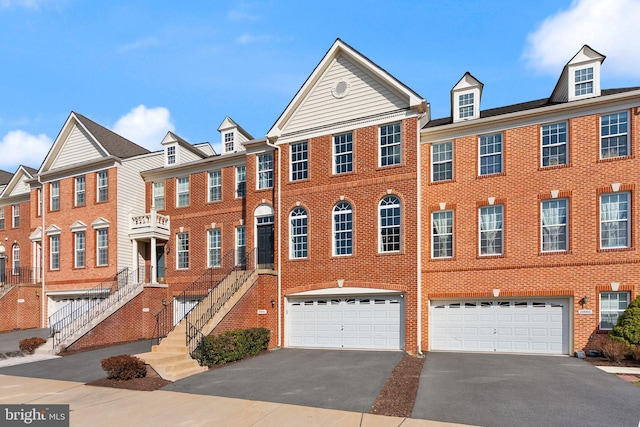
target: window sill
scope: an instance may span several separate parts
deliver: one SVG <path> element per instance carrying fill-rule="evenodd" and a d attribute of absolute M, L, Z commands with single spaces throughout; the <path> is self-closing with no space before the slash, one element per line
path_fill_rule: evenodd
<path fill-rule="evenodd" d="M 333 259 L 347 259 L 354 258 L 355 256 L 354 254 L 350 254 L 340 255 L 332 254 L 331 257 Z"/>
<path fill-rule="evenodd" d="M 477 254 L 476 259 L 493 259 L 506 258 L 506 255 L 504 254 L 498 254 L 494 255 L 478 255 Z"/>
<path fill-rule="evenodd" d="M 433 258 L 435 257 L 430 258 L 429 262 L 454 261 L 456 260 L 455 256 L 451 256 L 453 257 L 441 257 Z"/>
<path fill-rule="evenodd" d="M 476 179 L 483 179 L 495 177 L 506 176 L 506 172 L 502 172 L 500 173 L 488 174 L 484 175 L 480 175 L 476 176 Z"/>
<path fill-rule="evenodd" d="M 305 182 L 311 181 L 309 177 L 306 178 L 296 179 L 295 180 L 291 179 L 289 179 L 288 184 L 293 184 Z"/>
<path fill-rule="evenodd" d="M 432 181 L 428 184 L 431 185 L 437 185 L 451 183 L 455 183 L 456 181 L 455 179 L 451 179 L 449 180 Z"/>
<path fill-rule="evenodd" d="M 289 258 L 288 261 L 294 262 L 307 261 L 310 259 L 307 257 L 301 257 L 299 258 Z"/>
<path fill-rule="evenodd" d="M 572 166 L 570 163 L 568 164 L 554 165 L 544 166 L 540 166 L 538 167 L 538 171 L 542 171 L 555 170 L 569 168 Z"/>
<path fill-rule="evenodd" d="M 405 167 L 406 166 L 403 161 L 401 163 L 390 165 L 380 166 L 382 165 L 377 166 L 376 169 L 377 171 L 382 170 L 387 170 L 392 169 Z"/>
<path fill-rule="evenodd" d="M 633 251 L 636 249 L 633 247 L 624 247 L 620 248 L 601 248 L 596 251 L 600 253 L 613 252 L 620 252 L 629 251 Z"/>
<path fill-rule="evenodd" d="M 627 155 L 625 156 L 620 156 L 604 158 L 599 158 L 597 162 L 600 163 L 605 163 L 618 161 L 623 160 L 634 159 L 636 155 Z"/>
<path fill-rule="evenodd" d="M 544 256 L 563 255 L 570 255 L 572 252 L 569 250 L 565 250 L 563 251 L 550 251 L 542 252 L 542 251 L 537 254 L 540 256 Z"/>
<path fill-rule="evenodd" d="M 263 192 L 268 191 L 273 189 L 273 187 L 267 187 L 265 188 L 256 188 L 255 192 Z"/>
<path fill-rule="evenodd" d="M 402 250 L 398 251 L 394 251 L 380 252 L 380 251 L 376 254 L 379 256 L 389 256 L 400 255 L 404 255 L 404 251 Z"/>

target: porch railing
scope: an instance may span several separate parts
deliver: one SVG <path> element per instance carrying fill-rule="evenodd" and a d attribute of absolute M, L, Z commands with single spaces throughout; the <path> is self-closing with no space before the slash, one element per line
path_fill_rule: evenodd
<path fill-rule="evenodd" d="M 76 299 L 49 316 L 49 326 L 55 348 L 64 341 L 121 300 L 126 298 L 144 282 L 146 270 L 142 267 L 132 271 L 128 268 L 123 269 L 97 286 L 75 297 Z"/>

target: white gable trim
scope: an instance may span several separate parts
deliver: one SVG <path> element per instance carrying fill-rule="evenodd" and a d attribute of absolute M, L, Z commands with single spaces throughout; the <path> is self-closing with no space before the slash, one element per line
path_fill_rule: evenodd
<path fill-rule="evenodd" d="M 70 230 L 73 232 L 85 231 L 87 228 L 86 224 L 81 221 L 77 220 L 70 226 Z"/>
<path fill-rule="evenodd" d="M 30 241 L 35 242 L 41 241 L 42 239 L 42 227 L 40 226 L 38 226 L 30 235 L 29 237 Z"/>
<path fill-rule="evenodd" d="M 29 173 L 26 170 L 23 166 L 19 166 L 18 170 L 14 174 L 9 182 L 1 193 L 0 197 L 4 198 L 13 196 L 29 194 L 30 190 L 24 192 L 16 193 L 12 194 L 20 182 L 24 180 L 28 180 L 34 177 Z"/>
<path fill-rule="evenodd" d="M 53 224 L 46 229 L 45 233 L 50 236 L 51 235 L 59 235 L 61 234 L 61 230 L 57 225 Z"/>
<path fill-rule="evenodd" d="M 107 228 L 110 226 L 110 222 L 102 217 L 100 217 L 91 223 L 92 227 L 97 230 L 98 229 L 102 229 Z"/>

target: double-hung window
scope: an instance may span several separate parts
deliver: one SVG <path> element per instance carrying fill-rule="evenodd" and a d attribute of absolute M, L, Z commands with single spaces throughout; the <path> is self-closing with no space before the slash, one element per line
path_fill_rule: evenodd
<path fill-rule="evenodd" d="M 20 275 L 20 247 L 17 243 L 12 246 L 12 263 L 13 275 Z"/>
<path fill-rule="evenodd" d="M 97 243 L 96 266 L 108 266 L 108 228 L 103 228 L 96 230 L 97 238 Z"/>
<path fill-rule="evenodd" d="M 16 204 L 17 205 L 12 205 L 12 228 L 18 228 L 20 225 L 20 206 Z"/>
<path fill-rule="evenodd" d="M 303 180 L 308 178 L 308 142 L 304 141 L 299 143 L 291 144 L 291 181 Z"/>
<path fill-rule="evenodd" d="M 5 227 L 5 220 L 4 211 L 4 207 L 0 207 L 0 229 L 4 229 Z"/>
<path fill-rule="evenodd" d="M 235 170 L 236 172 L 236 198 L 244 198 L 246 194 L 246 166 L 237 166 Z"/>
<path fill-rule="evenodd" d="M 213 171 L 208 173 L 208 202 L 220 201 L 222 198 L 222 183 L 221 170 Z"/>
<path fill-rule="evenodd" d="M 459 104 L 458 102 L 459 110 L 459 116 L 462 120 L 462 118 L 473 117 L 474 113 L 474 93 L 466 93 L 458 96 Z"/>
<path fill-rule="evenodd" d="M 185 232 L 181 232 L 176 235 L 177 247 L 177 269 L 189 269 L 189 233 Z"/>
<path fill-rule="evenodd" d="M 333 210 L 334 245 L 333 256 L 353 255 L 353 216 L 351 204 L 343 201 L 336 204 Z"/>
<path fill-rule="evenodd" d="M 432 213 L 432 258 L 449 258 L 453 257 L 453 211 L 449 210 L 450 211 L 437 211 Z"/>
<path fill-rule="evenodd" d="M 589 67 L 587 68 L 579 69 L 574 71 L 575 83 L 575 96 L 580 96 L 585 95 L 592 94 L 594 90 L 594 67 Z"/>
<path fill-rule="evenodd" d="M 550 166 L 563 165 L 567 164 L 567 122 L 562 122 L 553 124 L 545 125 L 541 127 L 542 166 L 545 167 Z"/>
<path fill-rule="evenodd" d="M 554 199 L 541 201 L 541 252 L 556 252 L 567 251 L 568 247 L 568 212 L 567 207 L 568 203 L 568 199 Z"/>
<path fill-rule="evenodd" d="M 49 237 L 50 264 L 50 270 L 60 270 L 60 235 L 53 235 Z"/>
<path fill-rule="evenodd" d="M 600 295 L 600 318 L 599 329 L 604 330 L 611 330 L 616 324 L 619 316 L 625 311 L 629 304 L 629 292 L 602 292 Z"/>
<path fill-rule="evenodd" d="M 432 182 L 444 181 L 453 179 L 453 142 L 444 142 L 431 145 L 431 176 Z"/>
<path fill-rule="evenodd" d="M 177 207 L 183 207 L 189 205 L 189 176 L 185 177 L 180 177 L 176 179 L 176 193 L 177 197 L 176 204 Z"/>
<path fill-rule="evenodd" d="M 246 264 L 246 226 L 237 226 L 236 229 L 236 237 L 235 241 L 236 245 L 236 260 L 235 265 L 242 265 Z"/>
<path fill-rule="evenodd" d="M 59 210 L 60 208 L 60 191 L 59 182 L 57 181 L 55 182 L 51 182 L 50 185 L 50 210 L 52 211 Z"/>
<path fill-rule="evenodd" d="M 380 201 L 379 208 L 379 252 L 397 252 L 401 250 L 401 207 L 399 197 L 390 195 L 385 197 Z"/>
<path fill-rule="evenodd" d="M 628 113 L 625 111 L 601 116 L 600 123 L 601 134 L 600 143 L 600 155 L 602 159 L 626 156 L 630 153 L 628 141 Z"/>
<path fill-rule="evenodd" d="M 503 138 L 502 133 L 496 133 L 496 134 L 481 136 L 479 139 L 479 175 L 486 175 L 502 173 L 503 167 Z"/>
<path fill-rule="evenodd" d="M 165 194 L 164 181 L 159 182 L 153 182 L 153 207 L 157 210 L 165 210 Z"/>
<path fill-rule="evenodd" d="M 86 248 L 85 233 L 84 231 L 74 232 L 74 250 L 75 254 L 74 259 L 74 264 L 75 268 L 85 268 L 85 252 Z"/>
<path fill-rule="evenodd" d="M 101 171 L 97 173 L 97 202 L 104 202 L 108 200 L 108 171 Z"/>
<path fill-rule="evenodd" d="M 86 202 L 85 197 L 85 179 L 84 175 L 75 177 L 75 196 L 74 201 L 76 207 L 80 206 L 84 206 Z"/>
<path fill-rule="evenodd" d="M 399 123 L 380 126 L 379 130 L 380 148 L 380 166 L 384 167 L 385 166 L 397 165 L 401 163 L 401 124 Z"/>
<path fill-rule="evenodd" d="M 334 174 L 348 173 L 353 171 L 353 135 L 352 132 L 333 136 L 333 142 Z"/>
<path fill-rule="evenodd" d="M 492 205 L 479 208 L 479 237 L 480 255 L 486 256 L 503 255 L 503 205 Z"/>
<path fill-rule="evenodd" d="M 308 256 L 308 218 L 307 211 L 301 207 L 297 207 L 291 211 L 290 218 L 290 258 L 294 259 L 305 258 Z"/>
<path fill-rule="evenodd" d="M 258 166 L 257 170 L 258 176 L 258 189 L 264 189 L 273 187 L 273 153 L 267 153 L 265 154 L 258 155 Z"/>
<path fill-rule="evenodd" d="M 208 267 L 211 268 L 216 267 L 220 267 L 221 263 L 221 229 L 208 229 Z"/>
<path fill-rule="evenodd" d="M 226 152 L 230 152 L 234 151 L 234 134 L 233 132 L 229 132 L 224 134 L 225 153 Z"/>
<path fill-rule="evenodd" d="M 168 165 L 172 165 L 176 163 L 176 147 L 174 146 L 168 146 L 166 152 L 166 156 L 167 163 Z"/>
<path fill-rule="evenodd" d="M 604 249 L 611 248 L 625 248 L 630 246 L 630 193 L 625 192 L 614 193 L 601 195 L 600 200 L 600 248 Z"/>

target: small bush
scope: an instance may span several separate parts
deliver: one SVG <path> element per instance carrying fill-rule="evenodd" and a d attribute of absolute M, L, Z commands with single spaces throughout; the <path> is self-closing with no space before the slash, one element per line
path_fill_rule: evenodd
<path fill-rule="evenodd" d="M 33 354 L 37 348 L 46 343 L 45 339 L 38 337 L 34 337 L 30 338 L 24 339 L 19 342 L 19 346 L 20 350 L 28 352 L 29 354 Z"/>
<path fill-rule="evenodd" d="M 603 356 L 611 362 L 618 363 L 624 359 L 630 352 L 630 348 L 623 342 L 616 340 L 610 338 L 606 336 L 602 336 L 604 337 L 598 340 L 598 349 Z"/>
<path fill-rule="evenodd" d="M 631 352 L 631 356 L 634 360 L 639 361 L 640 361 L 640 345 L 637 345 Z"/>
<path fill-rule="evenodd" d="M 145 363 L 140 359 L 134 356 L 128 355 L 119 355 L 106 358 L 101 361 L 102 368 L 107 374 L 107 378 L 122 381 L 130 380 L 136 378 L 141 378 L 146 376 L 147 371 Z"/>
<path fill-rule="evenodd" d="M 640 345 L 640 296 L 638 296 L 631 303 L 623 313 L 619 317 L 616 324 L 610 332 L 609 335 L 615 340 L 623 342 L 628 346 L 635 346 Z"/>
<path fill-rule="evenodd" d="M 224 364 L 242 359 L 251 356 L 256 355 L 267 349 L 270 338 L 270 333 L 268 329 L 262 328 L 251 328 L 226 332 L 216 336 L 205 336 L 191 356 L 203 366 L 208 366 Z"/>

